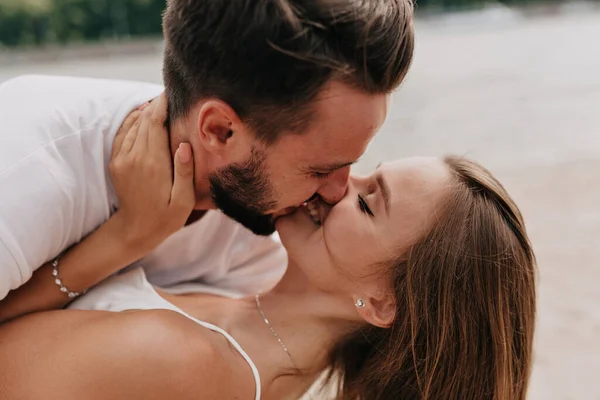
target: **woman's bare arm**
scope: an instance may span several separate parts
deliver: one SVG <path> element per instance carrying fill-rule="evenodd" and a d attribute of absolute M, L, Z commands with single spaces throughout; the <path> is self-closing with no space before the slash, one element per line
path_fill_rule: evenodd
<path fill-rule="evenodd" d="M 82 291 L 92 286 L 145 255 L 143 247 L 137 247 L 132 243 L 128 243 L 121 233 L 125 230 L 118 215 L 115 215 L 89 236 L 66 253 L 60 260 L 59 271 L 61 280 L 73 291 Z M 35 271 L 31 279 L 18 289 L 10 292 L 8 296 L 0 302 L 0 330 L 3 323 L 24 314 L 61 308 L 70 301 L 69 297 L 59 289 L 52 274 L 53 267 L 50 262 Z"/>

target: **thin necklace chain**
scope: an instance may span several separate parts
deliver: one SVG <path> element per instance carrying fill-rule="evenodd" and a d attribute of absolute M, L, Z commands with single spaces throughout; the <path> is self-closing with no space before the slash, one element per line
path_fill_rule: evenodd
<path fill-rule="evenodd" d="M 264 321 L 287 355 L 295 369 L 299 372 L 299 369 L 297 365 L 289 351 L 287 347 L 276 332 L 262 309 L 260 302 L 260 294 L 255 294 L 255 302 L 258 309 Z"/>

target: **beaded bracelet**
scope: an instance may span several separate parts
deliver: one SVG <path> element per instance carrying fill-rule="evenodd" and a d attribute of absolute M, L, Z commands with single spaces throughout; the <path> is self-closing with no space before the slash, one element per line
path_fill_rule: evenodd
<path fill-rule="evenodd" d="M 55 284 L 59 287 L 59 289 L 61 292 L 66 294 L 70 299 L 74 299 L 80 296 L 82 293 L 78 292 L 74 292 L 68 289 L 63 283 L 59 276 L 58 268 L 59 264 L 59 258 L 57 257 L 52 263 L 52 276 L 53 274 Z"/>

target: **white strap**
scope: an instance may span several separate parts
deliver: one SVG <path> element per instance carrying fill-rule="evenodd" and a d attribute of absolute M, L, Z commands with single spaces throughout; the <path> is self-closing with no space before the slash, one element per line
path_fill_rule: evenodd
<path fill-rule="evenodd" d="M 261 396 L 261 381 L 259 373 L 257 367 L 251 359 L 249 355 L 245 352 L 241 346 L 229 333 L 222 329 L 214 325 L 197 319 L 174 306 L 173 305 L 173 310 L 183 315 L 197 323 L 202 326 L 206 328 L 219 333 L 223 335 L 243 357 L 249 365 L 252 371 L 254 378 L 255 382 L 256 390 L 255 400 L 260 400 Z"/>

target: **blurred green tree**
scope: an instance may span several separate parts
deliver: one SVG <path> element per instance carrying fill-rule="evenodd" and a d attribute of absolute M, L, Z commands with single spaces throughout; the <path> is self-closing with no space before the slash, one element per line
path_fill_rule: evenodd
<path fill-rule="evenodd" d="M 165 0 L 3 0 L 0 4 L 0 45 L 12 47 L 17 46 L 30 46 L 56 42 L 63 43 L 77 41 L 128 38 L 135 36 L 155 36 L 161 34 L 161 14 L 165 6 Z"/>
<path fill-rule="evenodd" d="M 0 0 L 0 47 L 38 46 L 50 43 L 64 43 L 68 42 L 154 36 L 161 36 L 161 15 L 167 0 Z M 491 1 L 510 5 L 558 0 L 416 0 L 417 12 L 429 10 L 435 12 L 480 7 Z"/>

